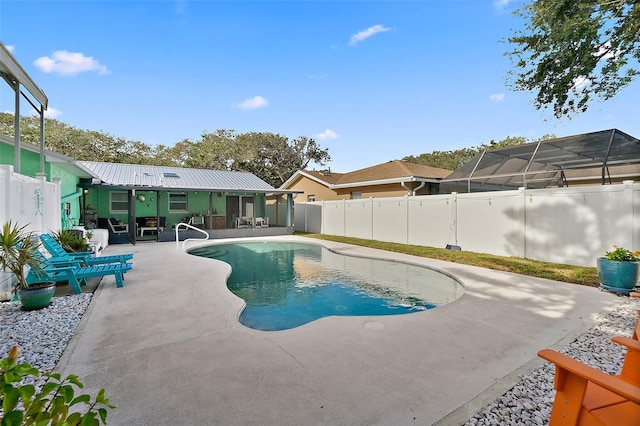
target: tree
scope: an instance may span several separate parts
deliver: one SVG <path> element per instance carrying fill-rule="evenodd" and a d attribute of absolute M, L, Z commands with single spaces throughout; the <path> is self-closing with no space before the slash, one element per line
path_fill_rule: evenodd
<path fill-rule="evenodd" d="M 529 140 L 524 137 L 518 136 L 510 136 L 500 141 L 496 141 L 492 140 L 488 143 L 483 143 L 476 147 L 466 148 L 450 151 L 434 151 L 430 153 L 424 153 L 417 156 L 407 156 L 402 159 L 411 162 L 454 171 L 459 168 L 474 157 L 486 150 L 488 151 L 515 146 L 523 144 L 547 140 L 555 138 L 555 135 L 545 135 L 536 140 Z"/>
<path fill-rule="evenodd" d="M 508 54 L 517 69 L 509 73 L 514 89 L 522 91 L 537 91 L 534 104 L 537 109 L 552 105 L 555 117 L 569 116 L 586 111 L 593 95 L 607 101 L 632 81 L 640 72 L 637 68 L 640 57 L 640 0 L 536 0 L 514 12 L 526 21 L 524 31 L 516 31 L 508 41 L 518 46 Z"/>

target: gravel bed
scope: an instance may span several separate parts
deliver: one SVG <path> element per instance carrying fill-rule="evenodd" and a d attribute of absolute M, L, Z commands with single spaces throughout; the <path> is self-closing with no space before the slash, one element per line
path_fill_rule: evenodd
<path fill-rule="evenodd" d="M 553 364 L 546 362 L 542 366 L 528 374 L 521 376 L 520 381 L 510 390 L 477 413 L 467 422 L 464 426 L 479 425 L 544 425 L 548 424 L 555 393 L 553 386 L 555 368 Z M 640 299 L 621 297 L 617 309 L 608 315 L 600 322 L 559 351 L 579 361 L 610 374 L 619 374 L 622 366 L 626 349 L 610 341 L 613 336 L 630 336 L 637 321 L 640 307 Z"/>
<path fill-rule="evenodd" d="M 53 370 L 88 307 L 92 296 L 91 292 L 77 295 L 60 297 L 55 297 L 49 307 L 35 311 L 21 311 L 19 303 L 0 302 L 0 357 L 4 358 L 13 345 L 19 345 L 19 362 L 29 362 L 42 372 Z M 555 392 L 553 388 L 554 366 L 546 362 L 543 366 L 526 375 L 510 390 L 473 416 L 465 425 L 546 425 L 548 421 Z M 629 336 L 638 319 L 638 311 L 640 307 L 640 299 L 621 297 L 616 309 L 585 333 L 565 347 L 561 351 L 577 360 L 611 374 L 618 374 L 622 365 L 625 351 L 610 341 L 611 337 L 618 335 Z M 35 384 L 38 386 L 43 384 L 40 378 Z"/>
<path fill-rule="evenodd" d="M 20 302 L 0 302 L 0 359 L 5 358 L 12 347 L 16 344 L 19 348 L 18 363 L 29 363 L 41 372 L 53 370 L 74 333 L 90 303 L 93 293 L 83 293 L 77 295 L 54 297 L 50 305 L 44 309 L 29 311 L 22 311 Z M 44 379 L 40 378 L 34 382 L 37 388 L 44 384 Z"/>

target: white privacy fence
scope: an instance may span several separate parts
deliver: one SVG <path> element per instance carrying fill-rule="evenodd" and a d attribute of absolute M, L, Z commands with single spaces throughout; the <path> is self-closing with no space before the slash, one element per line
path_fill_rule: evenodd
<path fill-rule="evenodd" d="M 623 184 L 581 187 L 438 195 L 297 203 L 295 207 L 295 228 L 303 231 L 442 248 L 448 244 L 460 246 L 463 250 L 585 266 L 595 266 L 596 258 L 611 250 L 614 244 L 635 251 L 640 249 L 640 184 L 628 181 Z"/>
<path fill-rule="evenodd" d="M 10 220 L 21 225 L 28 225 L 27 230 L 38 233 L 43 233 L 61 230 L 61 199 L 59 182 L 47 182 L 45 175 L 34 178 L 15 173 L 12 165 L 0 165 L 0 226 Z"/>

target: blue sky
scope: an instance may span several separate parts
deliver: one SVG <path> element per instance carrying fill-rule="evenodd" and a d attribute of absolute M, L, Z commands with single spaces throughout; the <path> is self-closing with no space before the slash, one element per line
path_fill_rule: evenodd
<path fill-rule="evenodd" d="M 49 116 L 80 129 L 99 130 L 125 139 L 170 146 L 183 139 L 197 140 L 202 133 L 223 129 L 278 133 L 292 139 L 302 135 L 313 138 L 332 155 L 331 170 L 347 172 L 410 155 L 469 147 L 511 136 L 537 138 L 550 133 L 561 136 L 615 128 L 640 138 L 640 81 L 635 81 L 610 101 L 595 101 L 587 112 L 570 119 L 555 120 L 550 111 L 537 111 L 532 104 L 532 94 L 510 91 L 505 81 L 512 64 L 504 54 L 511 47 L 503 41 L 521 24 L 511 12 L 523 2 L 505 0 L 341 1 L 142 1 L 16 1 L 0 1 L 0 39 L 49 98 Z M 4 83 L 0 88 L 0 111 L 13 111 L 13 94 Z M 31 108 L 23 101 L 22 113 Z"/>

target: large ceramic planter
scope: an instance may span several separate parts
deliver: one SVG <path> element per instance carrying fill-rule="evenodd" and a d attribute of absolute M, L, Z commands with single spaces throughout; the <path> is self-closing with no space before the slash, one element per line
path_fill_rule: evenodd
<path fill-rule="evenodd" d="M 627 294 L 633 290 L 637 283 L 640 270 L 640 262 L 608 260 L 604 257 L 597 258 L 597 268 L 602 288 L 613 292 Z"/>
<path fill-rule="evenodd" d="M 22 306 L 22 310 L 34 310 L 43 308 L 48 306 L 52 300 L 56 287 L 55 282 L 47 282 L 43 283 L 33 284 L 26 288 L 21 288 L 17 290 L 17 294 Z"/>

